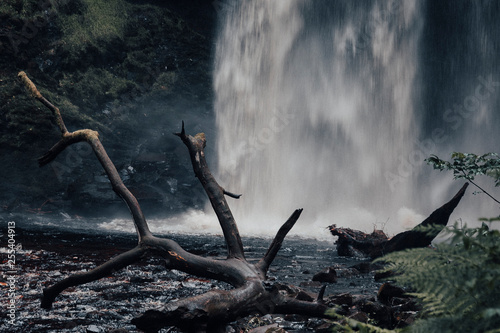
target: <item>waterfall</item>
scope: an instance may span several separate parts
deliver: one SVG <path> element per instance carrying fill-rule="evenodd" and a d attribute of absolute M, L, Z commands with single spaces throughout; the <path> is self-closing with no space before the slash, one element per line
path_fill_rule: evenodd
<path fill-rule="evenodd" d="M 308 236 L 326 233 L 325 227 L 332 224 L 370 231 L 375 225 L 394 234 L 421 221 L 421 217 L 450 198 L 441 195 L 452 187 L 449 180 L 436 191 L 428 179 L 423 176 L 435 172 L 421 161 L 430 154 L 446 151 L 433 136 L 437 131 L 427 131 L 436 126 L 425 111 L 430 83 L 422 73 L 431 69 L 422 60 L 422 44 L 427 7 L 423 1 L 321 1 L 289 0 L 285 1 L 248 0 L 227 3 L 222 14 L 215 54 L 214 82 L 218 162 L 216 175 L 221 185 L 230 191 L 244 194 L 239 200 L 229 202 L 241 230 L 256 233 L 274 233 L 296 207 L 305 209 L 294 231 Z M 439 201 L 429 203 L 428 197 Z"/>

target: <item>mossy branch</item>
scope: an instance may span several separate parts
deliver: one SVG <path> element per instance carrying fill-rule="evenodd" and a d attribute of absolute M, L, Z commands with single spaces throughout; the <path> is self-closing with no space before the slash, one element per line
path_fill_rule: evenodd
<path fill-rule="evenodd" d="M 62 134 L 65 135 L 68 131 L 65 125 L 60 112 L 58 108 L 51 103 L 45 98 L 42 95 L 38 90 L 34 83 L 32 82 L 24 71 L 18 72 L 18 76 L 27 89 L 31 94 L 31 95 L 51 110 L 55 118 L 57 124 Z"/>
<path fill-rule="evenodd" d="M 65 148 L 74 143 L 78 142 L 85 141 L 90 145 L 110 180 L 113 190 L 124 200 L 131 211 L 139 238 L 139 243 L 144 237 L 152 236 L 148 227 L 144 216 L 136 198 L 123 183 L 116 168 L 103 147 L 101 143 L 97 132 L 89 129 L 85 129 L 72 132 L 68 132 L 63 120 L 59 109 L 42 96 L 34 84 L 29 78 L 25 72 L 21 71 L 18 76 L 31 95 L 52 111 L 62 135 L 61 140 L 57 143 L 44 155 L 39 160 L 39 165 L 44 165 L 50 162 L 58 156 Z"/>

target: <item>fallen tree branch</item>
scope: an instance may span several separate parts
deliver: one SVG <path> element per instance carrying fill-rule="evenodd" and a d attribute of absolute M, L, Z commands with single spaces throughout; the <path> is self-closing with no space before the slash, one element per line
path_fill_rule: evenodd
<path fill-rule="evenodd" d="M 450 216 L 462 198 L 469 184 L 465 183 L 452 199 L 434 211 L 422 222 L 411 230 L 400 233 L 393 237 L 385 244 L 381 247 L 380 252 L 374 252 L 371 257 L 377 257 L 392 252 L 413 248 L 429 246 L 434 238 L 442 231 L 447 224 Z M 440 226 L 433 233 L 423 232 L 420 229 L 431 225 Z"/>
<path fill-rule="evenodd" d="M 217 184 L 209 169 L 204 156 L 204 150 L 206 143 L 206 139 L 204 133 L 199 133 L 193 137 L 185 134 L 184 123 L 182 121 L 182 129 L 180 133 L 175 133 L 188 148 L 194 172 L 201 183 L 206 192 L 220 223 L 228 248 L 228 258 L 237 258 L 244 259 L 244 254 L 243 247 L 237 226 L 231 211 L 225 199 L 223 188 Z"/>
<path fill-rule="evenodd" d="M 432 241 L 447 224 L 450 216 L 462 198 L 469 184 L 465 183 L 452 199 L 433 212 L 422 222 L 411 230 L 400 233 L 390 239 L 380 230 L 375 230 L 373 233 L 369 234 L 347 228 L 338 228 L 335 224 L 329 227 L 332 234 L 339 237 L 337 241 L 337 247 L 339 255 L 356 256 L 368 256 L 372 258 L 376 258 L 388 253 L 405 249 L 429 246 Z M 431 225 L 438 226 L 431 231 L 423 231 L 420 229 Z"/>
<path fill-rule="evenodd" d="M 44 289 L 41 306 L 47 309 L 51 308 L 58 295 L 66 289 L 100 279 L 139 261 L 149 255 L 164 258 L 167 269 L 174 269 L 198 276 L 227 282 L 235 288 L 227 291 L 213 290 L 201 295 L 186 298 L 168 303 L 160 310 L 148 311 L 132 321 L 137 327 L 147 332 L 155 332 L 166 326 L 176 326 L 190 330 L 206 331 L 212 327 L 217 327 L 229 320 L 257 312 L 264 314 L 269 313 L 302 314 L 320 317 L 325 317 L 327 307 L 322 301 L 324 287 L 316 301 L 309 302 L 296 299 L 282 294 L 277 287 L 266 287 L 264 282 L 269 268 L 281 247 L 283 240 L 300 216 L 302 209 L 297 209 L 280 229 L 263 258 L 255 265 L 248 262 L 245 258 L 242 242 L 233 216 L 225 199 L 225 195 L 236 198 L 240 196 L 226 191 L 218 184 L 208 168 L 203 150 L 206 144 L 205 134 L 201 133 L 194 136 L 186 135 L 183 122 L 181 133 L 174 133 L 179 136 L 188 149 L 194 172 L 206 192 L 222 228 L 228 251 L 227 259 L 221 260 L 203 257 L 186 251 L 177 243 L 170 239 L 156 237 L 152 235 L 137 200 L 124 184 L 101 143 L 97 132 L 89 129 L 68 132 L 58 108 L 45 99 L 24 72 L 20 72 L 18 76 L 33 96 L 52 111 L 62 135 L 60 141 L 38 160 L 41 166 L 48 164 L 73 143 L 85 141 L 90 145 L 109 179 L 113 190 L 121 197 L 130 209 L 138 237 L 138 246 L 89 271 L 71 275 L 49 287 Z"/>
<path fill-rule="evenodd" d="M 71 287 L 80 285 L 110 276 L 116 271 L 139 261 L 147 252 L 145 248 L 141 247 L 137 247 L 115 257 L 103 264 L 89 271 L 75 274 L 70 276 L 43 290 L 43 297 L 41 303 L 41 308 L 50 309 L 56 297 L 64 290 Z"/>
<path fill-rule="evenodd" d="M 297 209 L 279 230 L 266 253 L 262 259 L 256 264 L 256 267 L 263 272 L 267 272 L 268 269 L 281 247 L 284 239 L 288 233 L 296 223 L 301 214 L 303 209 Z"/>
<path fill-rule="evenodd" d="M 133 217 L 135 227 L 138 233 L 139 241 L 143 238 L 151 235 L 143 213 L 135 197 L 123 183 L 114 165 L 110 159 L 101 143 L 97 132 L 89 129 L 80 130 L 73 132 L 68 132 L 61 115 L 60 110 L 44 98 L 33 83 L 28 77 L 25 72 L 20 72 L 18 76 L 22 82 L 34 97 L 52 111 L 62 135 L 61 140 L 39 159 L 39 164 L 44 165 L 56 158 L 59 153 L 72 144 L 77 142 L 86 141 L 91 147 L 106 173 L 116 194 L 125 201 Z"/>

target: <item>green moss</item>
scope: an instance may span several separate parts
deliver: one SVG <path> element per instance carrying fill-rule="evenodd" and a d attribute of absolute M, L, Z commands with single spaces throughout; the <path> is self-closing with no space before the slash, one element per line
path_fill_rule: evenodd
<path fill-rule="evenodd" d="M 65 49 L 69 52 L 72 57 L 77 57 L 80 53 L 84 52 L 89 48 L 95 48 L 100 50 L 115 40 L 122 40 L 124 35 L 124 31 L 126 24 L 128 3 L 122 0 L 75 0 L 81 3 L 77 11 L 69 15 L 62 15 L 58 16 L 59 22 L 63 36 L 61 40 Z"/>
<path fill-rule="evenodd" d="M 156 91 L 158 90 L 167 91 L 171 91 L 175 86 L 176 81 L 177 83 L 177 74 L 172 71 L 168 71 L 170 72 L 165 72 L 160 74 L 155 82 L 152 87 L 152 90 Z"/>
<path fill-rule="evenodd" d="M 11 20 L 29 20 L 33 19 L 33 14 L 39 11 L 38 0 L 2 0 L 0 3 L 0 16 L 3 20 L 7 18 Z"/>
<path fill-rule="evenodd" d="M 134 50 L 128 53 L 125 59 L 122 64 L 123 70 L 133 73 L 138 74 L 135 76 L 142 76 L 149 75 L 148 73 L 150 70 L 150 61 L 154 51 L 146 47 L 145 49 L 139 50 Z M 139 77 L 135 79 L 141 79 Z"/>
<path fill-rule="evenodd" d="M 84 72 L 78 72 L 71 75 L 65 75 L 59 82 L 59 86 L 64 89 L 74 102 L 82 106 L 93 108 L 95 112 L 102 104 L 108 101 L 118 99 L 121 95 L 131 91 L 136 88 L 136 84 L 132 81 L 116 76 L 107 70 L 101 68 L 91 67 Z"/>
<path fill-rule="evenodd" d="M 40 137 L 47 133 L 51 133 L 53 126 L 51 114 L 37 105 L 36 102 L 20 85 L 16 79 L 0 76 L 0 99 L 4 102 L 0 106 L 0 131 L 2 134 L 0 137 L 0 145 L 5 148 L 8 147 L 19 149 L 27 150 L 40 143 Z"/>
<path fill-rule="evenodd" d="M 136 104 L 139 97 L 147 98 L 155 94 L 171 97 L 179 92 L 185 96 L 197 88 L 191 82 L 200 83 L 200 73 L 208 52 L 204 47 L 206 41 L 187 26 L 185 22 L 162 5 L 154 5 L 125 0 L 74 0 L 68 1 L 46 0 L 0 0 L 0 18 L 7 17 L 6 26 L 15 33 L 22 31 L 24 20 L 33 21 L 39 16 L 45 17 L 45 22 L 50 22 L 50 30 L 47 24 L 39 28 L 36 37 L 20 44 L 17 54 L 5 52 L 1 55 L 4 64 L 2 73 L 4 82 L 0 81 L 0 96 L 6 104 L 0 106 L 0 130 L 3 134 L 0 143 L 25 148 L 42 137 L 38 132 L 53 133 L 57 141 L 58 132 L 50 113 L 29 97 L 24 89 L 20 88 L 15 79 L 18 70 L 25 70 L 46 98 L 60 108 L 68 129 L 89 128 L 104 130 L 113 122 L 128 121 L 147 116 L 152 118 L 151 110 L 139 112 Z M 48 6 L 50 21 L 42 7 Z M 9 42 L 5 36 L 0 42 L 8 46 Z M 196 57 L 204 60 L 196 62 Z"/>

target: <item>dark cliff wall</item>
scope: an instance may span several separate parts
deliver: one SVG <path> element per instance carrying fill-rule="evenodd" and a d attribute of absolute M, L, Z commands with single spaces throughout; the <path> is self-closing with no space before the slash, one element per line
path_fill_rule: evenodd
<path fill-rule="evenodd" d="M 0 3 L 0 95 L 2 99 L 0 121 L 1 187 L 0 204 L 4 212 L 25 212 L 42 207 L 42 211 L 64 211 L 73 214 L 91 214 L 126 213 L 126 208 L 111 190 L 106 177 L 89 149 L 84 144 L 74 145 L 48 166 L 39 169 L 36 159 L 58 141 L 58 131 L 49 111 L 32 100 L 16 80 L 17 71 L 26 71 L 45 96 L 60 108 L 70 131 L 86 127 L 98 130 L 104 145 L 127 184 L 150 213 L 166 214 L 190 207 L 203 206 L 205 198 L 192 174 L 187 153 L 173 132 L 178 131 L 183 119 L 190 132 L 205 131 L 210 141 L 213 130 L 212 89 L 211 81 L 212 47 L 217 11 L 212 1 L 193 0 L 183 1 L 82 0 L 70 1 L 19 0 Z"/>

